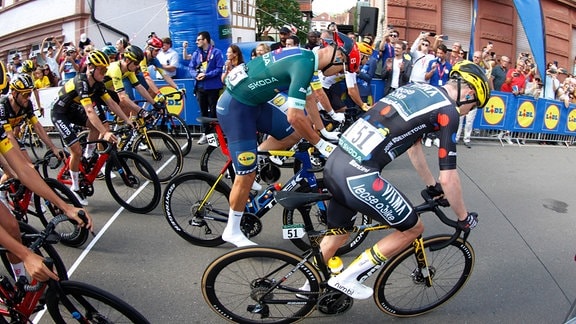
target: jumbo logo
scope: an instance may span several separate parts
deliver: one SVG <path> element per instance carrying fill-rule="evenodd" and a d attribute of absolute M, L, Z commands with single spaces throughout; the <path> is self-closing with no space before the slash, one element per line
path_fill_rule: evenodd
<path fill-rule="evenodd" d="M 535 108 L 532 102 L 530 101 L 525 101 L 518 107 L 517 116 L 517 121 L 519 126 L 523 128 L 527 128 L 527 127 L 531 126 L 534 121 L 535 115 Z"/>
<path fill-rule="evenodd" d="M 574 132 L 576 131 L 576 109 L 572 109 L 568 114 L 567 127 L 569 131 Z"/>
<path fill-rule="evenodd" d="M 237 159 L 240 164 L 246 166 L 252 165 L 255 162 L 256 156 L 253 152 L 243 152 L 238 155 Z"/>
<path fill-rule="evenodd" d="M 166 103 L 168 111 L 175 114 L 180 115 L 184 107 L 184 100 L 182 100 L 182 98 L 177 95 L 179 100 L 175 100 L 175 99 L 168 96 L 166 98 Z M 163 95 L 167 95 L 174 92 L 176 90 L 175 89 L 169 86 L 164 86 L 159 89 L 160 91 Z"/>
<path fill-rule="evenodd" d="M 223 18 L 227 18 L 229 17 L 229 13 L 228 0 L 219 0 L 217 4 L 218 10 L 219 15 Z"/>
<path fill-rule="evenodd" d="M 544 119 L 545 127 L 550 130 L 553 130 L 557 128 L 559 122 L 560 116 L 560 112 L 559 107 L 553 104 L 549 106 L 548 106 L 545 113 Z"/>
<path fill-rule="evenodd" d="M 483 116 L 487 123 L 491 125 L 496 125 L 501 123 L 504 117 L 506 109 L 505 105 L 502 99 L 498 96 L 494 96 L 489 99 L 487 104 L 483 110 Z"/>

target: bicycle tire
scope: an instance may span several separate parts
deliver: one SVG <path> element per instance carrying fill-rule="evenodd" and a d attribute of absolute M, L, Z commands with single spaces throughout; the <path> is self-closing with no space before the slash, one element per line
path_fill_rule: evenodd
<path fill-rule="evenodd" d="M 436 235 L 424 239 L 424 246 L 426 250 L 426 257 L 432 277 L 432 287 L 427 287 L 422 278 L 416 273 L 418 269 L 413 245 L 396 256 L 388 260 L 376 278 L 374 286 L 374 299 L 380 310 L 390 315 L 398 317 L 410 317 L 420 315 L 430 311 L 443 304 L 456 295 L 465 284 L 469 278 L 474 266 L 475 255 L 471 245 L 460 238 L 441 250 L 431 251 L 429 246 L 447 241 L 451 238 L 447 235 Z"/>
<path fill-rule="evenodd" d="M 145 159 L 155 170 L 159 181 L 163 183 L 168 181 L 180 173 L 183 167 L 183 156 L 179 144 L 169 135 L 163 132 L 155 130 L 148 130 L 147 135 L 151 142 L 152 148 L 146 142 L 145 135 L 140 135 L 135 141 L 132 147 L 132 152 L 137 153 Z M 141 144 L 145 145 L 147 149 L 142 151 L 138 150 Z"/>
<path fill-rule="evenodd" d="M 187 156 L 190 152 L 192 147 L 193 141 L 193 137 L 191 132 L 185 121 L 178 115 L 173 113 L 168 113 L 167 117 L 165 118 L 160 117 L 159 123 L 154 126 L 154 129 L 165 132 L 174 138 L 178 142 L 180 147 L 182 151 L 183 156 Z"/>
<path fill-rule="evenodd" d="M 48 149 L 44 142 L 39 138 L 38 134 L 34 131 L 28 130 L 26 135 L 26 139 L 25 139 L 32 152 L 34 157 L 38 160 L 43 158 L 45 154 Z M 27 124 L 25 127 L 29 127 Z"/>
<path fill-rule="evenodd" d="M 220 172 L 222 168 L 228 161 L 228 157 L 222 153 L 221 147 L 207 146 L 202 155 L 200 161 L 200 169 L 205 172 L 216 175 Z M 231 164 L 227 172 L 229 173 L 223 180 L 230 186 L 232 185 L 234 174 L 234 170 Z"/>
<path fill-rule="evenodd" d="M 203 274 L 201 288 L 205 300 L 212 310 L 227 320 L 239 323 L 288 323 L 302 320 L 315 309 L 319 297 L 321 277 L 316 268 L 309 262 L 302 263 L 298 269 L 294 268 L 302 261 L 302 257 L 285 250 L 266 247 L 249 247 L 234 250 L 214 260 L 207 268 Z M 256 300 L 263 296 L 265 300 L 273 303 L 263 303 L 263 310 L 267 311 L 269 316 L 264 318 L 262 313 L 251 312 L 247 309 L 257 304 Z M 310 292 L 299 292 L 308 295 L 308 299 L 299 299 L 296 295 L 307 279 L 310 285 Z M 265 297 L 263 295 L 272 284 L 278 282 L 282 284 Z"/>
<path fill-rule="evenodd" d="M 48 289 L 47 293 L 46 304 L 49 314 L 56 323 L 70 323 L 78 321 L 62 303 L 61 298 L 67 298 L 74 305 L 76 309 L 82 313 L 81 315 L 87 318 L 89 322 L 104 323 L 123 323 L 127 322 L 136 323 L 150 323 L 145 317 L 133 307 L 124 301 L 110 293 L 98 288 L 85 283 L 65 280 L 59 283 L 62 292 L 65 296 L 60 296 L 58 291 L 54 289 Z"/>
<path fill-rule="evenodd" d="M 60 242 L 65 245 L 72 247 L 80 247 L 86 242 L 89 236 L 89 231 L 86 229 L 75 224 L 70 221 L 58 223 L 55 230 L 60 236 Z M 34 199 L 35 213 L 45 227 L 51 219 L 64 213 L 58 207 L 47 200 L 35 194 L 34 195 Z M 48 178 L 43 179 L 51 189 L 63 200 L 67 203 L 77 207 L 81 208 L 82 206 L 76 197 L 67 186 L 54 179 Z"/>
<path fill-rule="evenodd" d="M 284 209 L 282 218 L 283 220 L 283 225 L 304 224 L 303 212 L 304 213 L 308 212 L 313 223 L 314 229 L 318 230 L 327 228 L 327 222 L 326 224 L 327 215 L 326 206 L 322 210 L 317 204 L 313 204 L 309 211 L 305 208 L 298 208 L 296 215 L 293 210 Z M 343 255 L 353 250 L 358 246 L 366 239 L 368 232 L 358 232 L 356 233 L 352 233 L 344 245 L 343 245 L 336 251 L 336 255 Z M 289 240 L 301 250 L 306 251 L 311 248 L 308 239 L 297 238 Z M 360 217 L 356 217 L 356 221 L 363 225 L 369 224 L 373 221 L 368 215 L 361 215 Z M 317 179 L 318 189 L 319 192 L 327 192 L 322 178 Z M 311 188 L 307 186 L 300 186 L 294 191 L 299 192 L 310 192 Z"/>
<path fill-rule="evenodd" d="M 229 210 L 229 197 L 231 189 L 228 185 L 221 181 L 216 185 L 215 189 L 205 207 L 203 213 L 198 212 L 198 207 L 210 189 L 217 180 L 216 176 L 200 171 L 193 171 L 180 174 L 170 181 L 166 187 L 162 199 L 164 214 L 171 228 L 182 238 L 195 245 L 207 247 L 214 247 L 225 243 L 221 236 L 227 222 Z"/>
<path fill-rule="evenodd" d="M 50 257 L 53 261 L 53 268 L 60 280 L 67 280 L 68 276 L 66 267 L 63 261 L 52 244 L 44 244 L 35 253 L 44 257 Z M 20 234 L 22 244 L 28 247 L 34 242 L 40 233 L 32 226 L 23 222 L 19 222 Z M 9 277 L 13 281 L 14 281 L 10 264 L 5 251 L 0 251 L 0 257 Z"/>
<path fill-rule="evenodd" d="M 157 176 L 151 165 L 141 156 L 132 152 L 122 151 L 116 153 L 116 158 L 109 158 L 106 164 L 105 173 L 105 178 L 106 184 L 113 198 L 123 207 L 132 212 L 142 214 L 147 213 L 155 209 L 160 202 L 161 194 L 161 186 Z M 112 179 L 112 172 L 119 173 Z M 143 184 L 144 188 L 140 188 Z"/>

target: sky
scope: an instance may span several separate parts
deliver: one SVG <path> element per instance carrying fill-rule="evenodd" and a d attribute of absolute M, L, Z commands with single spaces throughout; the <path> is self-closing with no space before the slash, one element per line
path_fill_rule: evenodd
<path fill-rule="evenodd" d="M 318 15 L 324 12 L 331 14 L 336 14 L 344 12 L 349 9 L 355 6 L 358 0 L 313 0 L 312 5 L 313 14 Z"/>

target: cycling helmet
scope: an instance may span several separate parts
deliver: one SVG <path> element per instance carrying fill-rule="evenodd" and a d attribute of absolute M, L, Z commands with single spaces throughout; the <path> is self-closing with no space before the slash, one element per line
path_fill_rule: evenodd
<path fill-rule="evenodd" d="M 334 32 L 334 39 L 337 45 L 338 45 L 338 49 L 342 51 L 347 57 L 348 65 L 348 72 L 355 72 L 359 69 L 360 65 L 360 53 L 356 44 L 354 41 L 344 34 L 340 32 Z"/>
<path fill-rule="evenodd" d="M 131 60 L 137 63 L 140 63 L 144 58 L 144 54 L 142 50 L 142 49 L 137 46 L 133 45 L 129 45 L 125 50 L 123 54 L 123 57 Z"/>
<path fill-rule="evenodd" d="M 373 48 L 368 44 L 364 42 L 357 42 L 357 46 L 360 53 L 369 56 L 371 56 L 373 52 Z"/>
<path fill-rule="evenodd" d="M 163 44 L 162 40 L 159 37 L 155 36 L 151 36 L 147 41 L 147 45 L 152 48 L 154 49 L 158 49 L 162 48 Z"/>
<path fill-rule="evenodd" d="M 110 63 L 108 56 L 103 52 L 98 50 L 93 50 L 95 51 L 91 51 L 87 58 L 89 63 L 97 67 L 108 67 Z"/>
<path fill-rule="evenodd" d="M 465 80 L 476 93 L 476 99 L 478 108 L 484 107 L 490 98 L 490 92 L 487 78 L 483 69 L 472 61 L 464 60 L 454 64 L 450 73 L 450 78 Z"/>
<path fill-rule="evenodd" d="M 10 84 L 10 90 L 22 93 L 27 93 L 31 92 L 34 88 L 34 83 L 31 76 L 27 74 L 22 74 L 17 75 L 13 77 L 13 79 Z"/>
<path fill-rule="evenodd" d="M 0 90 L 2 90 L 6 88 L 7 82 L 7 71 L 4 64 L 0 61 Z"/>
<path fill-rule="evenodd" d="M 21 69 L 23 73 L 29 73 L 33 72 L 34 68 L 34 62 L 31 60 L 26 60 L 24 61 L 23 61 Z"/>
<path fill-rule="evenodd" d="M 110 56 L 114 56 L 117 55 L 118 52 L 115 46 L 111 45 L 105 45 L 101 50 L 104 54 L 110 57 Z"/>

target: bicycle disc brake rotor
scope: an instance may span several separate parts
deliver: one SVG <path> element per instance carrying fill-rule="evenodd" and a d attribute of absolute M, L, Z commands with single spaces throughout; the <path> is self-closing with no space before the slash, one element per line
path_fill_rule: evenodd
<path fill-rule="evenodd" d="M 411 274 L 412 279 L 415 284 L 426 284 L 426 279 L 422 272 L 422 268 L 416 268 Z M 435 267 L 431 266 L 428 267 L 429 275 L 433 280 L 436 271 Z"/>
<path fill-rule="evenodd" d="M 330 291 L 320 296 L 317 305 L 318 310 L 323 313 L 328 315 L 341 314 L 347 311 L 352 307 L 354 299 L 342 293 L 337 291 Z"/>
<path fill-rule="evenodd" d="M 241 229 L 245 236 L 249 238 L 257 235 L 261 232 L 262 228 L 262 224 L 259 218 L 255 215 L 251 213 L 244 213 L 241 220 L 241 226 L 240 224 Z"/>

